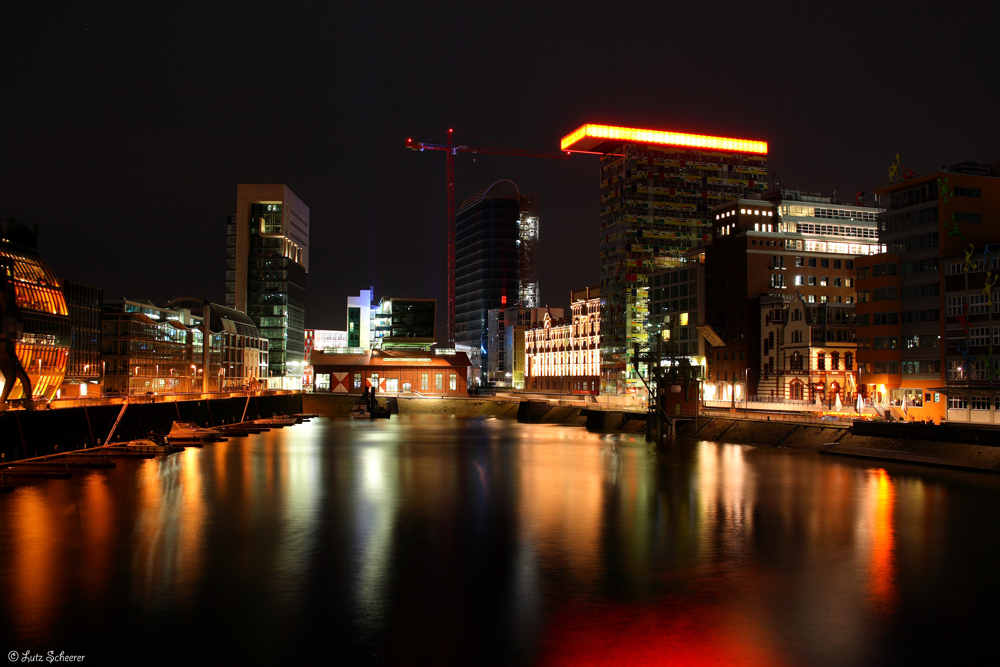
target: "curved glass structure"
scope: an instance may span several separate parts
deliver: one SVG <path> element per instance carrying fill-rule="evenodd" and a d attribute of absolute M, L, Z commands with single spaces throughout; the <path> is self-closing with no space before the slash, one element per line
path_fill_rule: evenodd
<path fill-rule="evenodd" d="M 0 240 L 0 291 L 2 295 L 2 325 L 0 335 L 0 398 L 11 400 L 27 398 L 21 370 L 25 373 L 30 383 L 31 397 L 53 399 L 63 381 L 67 367 L 70 338 L 68 308 L 58 281 L 40 256 L 29 250 Z"/>

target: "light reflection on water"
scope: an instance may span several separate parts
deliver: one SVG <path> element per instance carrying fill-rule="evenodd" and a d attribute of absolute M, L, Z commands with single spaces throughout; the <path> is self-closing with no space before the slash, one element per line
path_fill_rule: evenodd
<path fill-rule="evenodd" d="M 208 639 L 219 656 L 241 656 L 255 662 L 287 658 L 330 645 L 348 662 L 403 663 L 425 655 L 439 664 L 882 664 L 924 658 L 938 649 L 971 650 L 966 628 L 991 621 L 998 588 L 990 569 L 1000 553 L 995 524 L 1000 489 L 995 477 L 906 466 L 885 467 L 798 452 L 700 442 L 680 442 L 652 451 L 640 437 L 586 433 L 582 429 L 441 416 L 413 416 L 369 423 L 323 420 L 147 461 L 120 461 L 117 468 L 29 486 L 0 499 L 1 649 L 87 650 L 95 658 L 123 645 L 146 646 L 170 627 L 184 642 L 160 647 L 151 661 L 177 659 L 183 643 Z M 950 566 L 973 559 L 972 568 Z"/>

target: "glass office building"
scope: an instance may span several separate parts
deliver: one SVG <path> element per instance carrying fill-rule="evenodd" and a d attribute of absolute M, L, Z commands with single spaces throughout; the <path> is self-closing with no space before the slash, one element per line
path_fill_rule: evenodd
<path fill-rule="evenodd" d="M 272 380 L 269 385 L 276 388 L 301 389 L 304 367 L 304 340 L 306 275 L 308 271 L 309 209 L 284 184 L 239 184 L 237 195 L 237 209 L 227 222 L 227 284 L 226 305 L 247 314 L 263 336 L 269 340 L 269 369 Z"/>

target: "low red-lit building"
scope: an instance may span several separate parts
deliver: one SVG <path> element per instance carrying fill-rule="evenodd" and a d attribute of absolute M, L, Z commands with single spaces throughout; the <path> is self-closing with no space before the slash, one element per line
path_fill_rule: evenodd
<path fill-rule="evenodd" d="M 313 351 L 312 360 L 315 376 L 315 391 L 322 392 L 359 394 L 371 387 L 376 386 L 378 392 L 390 394 L 409 394 L 444 396 L 467 396 L 467 380 L 470 361 L 465 353 L 453 351 L 449 349 L 430 352 L 395 350 L 367 350 L 361 353 L 343 354 Z"/>

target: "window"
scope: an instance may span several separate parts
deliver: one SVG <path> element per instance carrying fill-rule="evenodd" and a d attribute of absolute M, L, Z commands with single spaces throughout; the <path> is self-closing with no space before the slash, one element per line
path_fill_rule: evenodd
<path fill-rule="evenodd" d="M 803 257 L 795 257 L 795 267 L 803 267 L 804 265 L 804 261 Z"/>
<path fill-rule="evenodd" d="M 949 361 L 947 369 L 947 380 L 966 380 L 966 374 L 963 362 L 959 361 Z"/>
<path fill-rule="evenodd" d="M 829 277 L 821 277 L 820 280 L 820 286 L 826 287 L 829 283 Z"/>
<path fill-rule="evenodd" d="M 959 409 L 963 410 L 967 409 L 968 405 L 967 398 L 963 396 L 949 396 L 948 401 L 948 409 Z"/>
<path fill-rule="evenodd" d="M 846 278 L 845 281 L 845 286 L 850 288 L 854 286 L 854 279 L 850 278 Z"/>
<path fill-rule="evenodd" d="M 875 337 L 873 340 L 873 349 L 898 349 L 898 337 Z"/>
<path fill-rule="evenodd" d="M 848 352 L 845 354 L 844 369 L 849 371 L 853 369 L 853 353 Z"/>
<path fill-rule="evenodd" d="M 800 286 L 804 285 L 804 276 L 800 275 L 796 275 L 794 279 L 794 283 L 796 286 Z"/>
<path fill-rule="evenodd" d="M 815 295 L 808 295 L 807 298 L 807 303 L 814 303 L 816 302 Z"/>
<path fill-rule="evenodd" d="M 831 370 L 835 371 L 839 369 L 839 365 L 840 357 L 839 352 L 834 351 L 831 355 Z"/>
<path fill-rule="evenodd" d="M 947 315 L 950 317 L 958 316 L 963 314 L 964 297 L 958 296 L 960 297 L 947 297 Z"/>
<path fill-rule="evenodd" d="M 953 194 L 957 196 L 975 198 L 981 198 L 981 191 L 979 188 L 975 188 L 955 187 L 953 190 Z"/>
<path fill-rule="evenodd" d="M 428 381 L 428 373 L 421 373 L 421 379 L 420 388 L 424 391 L 428 390 L 429 386 Z"/>
<path fill-rule="evenodd" d="M 984 294 L 974 294 L 969 297 L 969 310 L 970 314 L 983 314 L 989 312 L 989 305 L 987 301 L 987 296 Z"/>
<path fill-rule="evenodd" d="M 443 373 L 435 373 L 435 391 L 443 391 Z"/>
<path fill-rule="evenodd" d="M 815 276 L 809 276 L 808 279 L 808 285 L 813 286 L 817 285 L 817 277 Z"/>
<path fill-rule="evenodd" d="M 984 346 L 989 345 L 990 334 L 989 327 L 981 327 L 979 328 L 974 328 L 970 329 L 970 344 L 973 346 Z"/>
<path fill-rule="evenodd" d="M 355 372 L 353 375 L 353 385 L 354 389 L 358 389 L 362 388 L 362 374 L 359 372 Z"/>
<path fill-rule="evenodd" d="M 817 370 L 826 370 L 825 356 L 825 352 L 819 352 L 817 355 Z"/>
<path fill-rule="evenodd" d="M 812 257 L 808 259 L 808 266 L 811 267 L 815 268 L 817 266 L 816 262 L 816 258 Z"/>
<path fill-rule="evenodd" d="M 867 279 L 869 276 L 869 267 L 859 267 L 857 270 L 857 275 L 858 279 Z"/>
<path fill-rule="evenodd" d="M 457 376 L 455 373 L 451 373 L 449 377 L 449 387 L 451 391 L 457 391 Z"/>
<path fill-rule="evenodd" d="M 973 395 L 970 402 L 972 410 L 990 410 L 990 400 L 988 396 L 978 395 Z"/>

